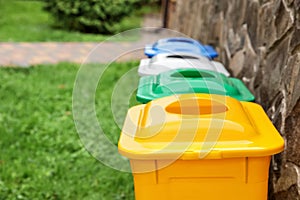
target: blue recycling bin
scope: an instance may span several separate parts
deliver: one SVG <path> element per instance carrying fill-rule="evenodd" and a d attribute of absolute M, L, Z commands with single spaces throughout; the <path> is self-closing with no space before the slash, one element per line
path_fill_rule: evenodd
<path fill-rule="evenodd" d="M 204 45 L 194 39 L 181 37 L 174 37 L 170 38 L 167 38 L 161 39 L 156 42 L 155 43 L 150 45 L 146 45 L 144 53 L 150 58 L 160 53 L 191 53 L 200 55 L 205 56 L 211 59 L 212 59 L 218 56 L 218 54 L 212 46 L 208 45 Z"/>

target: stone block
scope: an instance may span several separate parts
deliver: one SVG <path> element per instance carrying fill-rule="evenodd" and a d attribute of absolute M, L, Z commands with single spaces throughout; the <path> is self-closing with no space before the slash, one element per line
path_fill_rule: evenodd
<path fill-rule="evenodd" d="M 288 163 L 283 166 L 281 170 L 281 175 L 280 177 L 274 185 L 274 189 L 275 197 L 276 200 L 290 199 L 293 200 L 299 199 L 300 195 L 299 185 L 300 181 L 300 168 L 292 163 Z"/>
<path fill-rule="evenodd" d="M 254 50 L 256 50 L 258 46 L 257 45 L 257 30 L 258 22 L 259 2 L 257 1 L 247 1 L 247 10 L 245 18 L 245 24 L 247 24 L 249 36 L 253 46 Z"/>
<path fill-rule="evenodd" d="M 293 31 L 289 46 L 289 50 L 292 54 L 299 53 L 300 53 L 300 28 L 298 29 L 295 27 L 294 31 Z"/>
<path fill-rule="evenodd" d="M 274 18 L 273 14 L 274 4 L 270 2 L 263 4 L 263 6 L 259 8 L 258 18 L 257 37 L 257 45 L 260 46 L 265 46 L 269 47 L 272 46 L 276 39 L 276 30 L 274 22 Z"/>
<path fill-rule="evenodd" d="M 277 93 L 277 91 L 280 91 L 281 87 L 280 87 L 282 71 L 286 65 L 288 56 L 288 46 L 290 38 L 288 37 L 287 37 L 279 43 L 276 47 L 277 48 L 270 49 L 270 51 L 266 58 L 266 66 L 264 70 L 266 75 L 263 79 L 262 81 L 265 86 L 270 88 L 269 89 L 268 94 L 271 99 L 274 98 Z"/>
<path fill-rule="evenodd" d="M 285 120 L 285 133 L 287 141 L 286 148 L 287 156 L 286 160 L 292 162 L 300 166 L 300 118 L 300 99 L 299 99 L 292 112 Z"/>
<path fill-rule="evenodd" d="M 239 50 L 239 51 L 235 53 L 231 60 L 230 59 L 229 67 L 233 73 L 233 76 L 237 76 L 242 70 L 244 65 L 245 59 L 245 51 L 243 50 Z"/>
<path fill-rule="evenodd" d="M 275 7 L 273 16 L 275 17 L 275 22 L 274 20 L 276 32 L 276 40 L 280 39 L 288 30 L 292 28 L 294 21 L 294 14 L 293 9 L 287 8 L 281 0 L 277 0 Z"/>
<path fill-rule="evenodd" d="M 287 6 L 291 6 L 293 4 L 294 0 L 284 0 L 284 1 Z"/>
<path fill-rule="evenodd" d="M 282 83 L 287 93 L 287 115 L 290 114 L 295 105 L 300 98 L 300 52 L 288 58 L 288 60 L 287 65 L 283 71 L 282 76 Z"/>

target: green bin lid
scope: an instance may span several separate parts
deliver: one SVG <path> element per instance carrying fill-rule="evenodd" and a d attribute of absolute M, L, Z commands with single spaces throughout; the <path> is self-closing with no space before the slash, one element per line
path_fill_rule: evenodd
<path fill-rule="evenodd" d="M 236 78 L 229 78 L 220 73 L 206 70 L 188 68 L 186 69 L 178 69 L 165 72 L 155 76 L 149 76 L 141 77 L 138 88 L 137 95 L 137 100 L 142 103 L 146 103 L 155 99 L 176 94 L 193 93 L 203 93 L 224 95 L 229 96 L 241 101 L 253 101 L 256 99 L 252 94 L 247 88 L 242 81 Z"/>

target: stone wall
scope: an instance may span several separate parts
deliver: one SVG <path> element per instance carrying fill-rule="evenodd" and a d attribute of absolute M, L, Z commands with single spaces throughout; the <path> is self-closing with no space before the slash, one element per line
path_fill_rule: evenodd
<path fill-rule="evenodd" d="M 258 103 L 262 105 L 277 128 L 281 133 L 285 139 L 287 144 L 284 153 L 275 156 L 272 161 L 270 181 L 270 199 L 283 200 L 300 200 L 300 78 L 300 0 L 179 0 L 175 1 L 170 1 L 170 11 L 168 24 L 169 28 L 177 30 L 201 41 L 216 46 L 220 55 L 219 59 L 230 69 L 233 75 L 243 80 L 255 95 Z"/>

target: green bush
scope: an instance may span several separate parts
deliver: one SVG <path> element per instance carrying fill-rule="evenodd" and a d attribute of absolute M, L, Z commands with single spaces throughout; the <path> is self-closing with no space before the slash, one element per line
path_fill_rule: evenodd
<path fill-rule="evenodd" d="M 114 33 L 115 31 L 112 25 L 121 21 L 123 17 L 129 15 L 136 7 L 141 5 L 141 1 L 135 0 L 71 0 L 47 0 L 46 3 L 45 10 L 49 11 L 54 17 L 58 26 L 66 29 L 89 33 Z"/>

